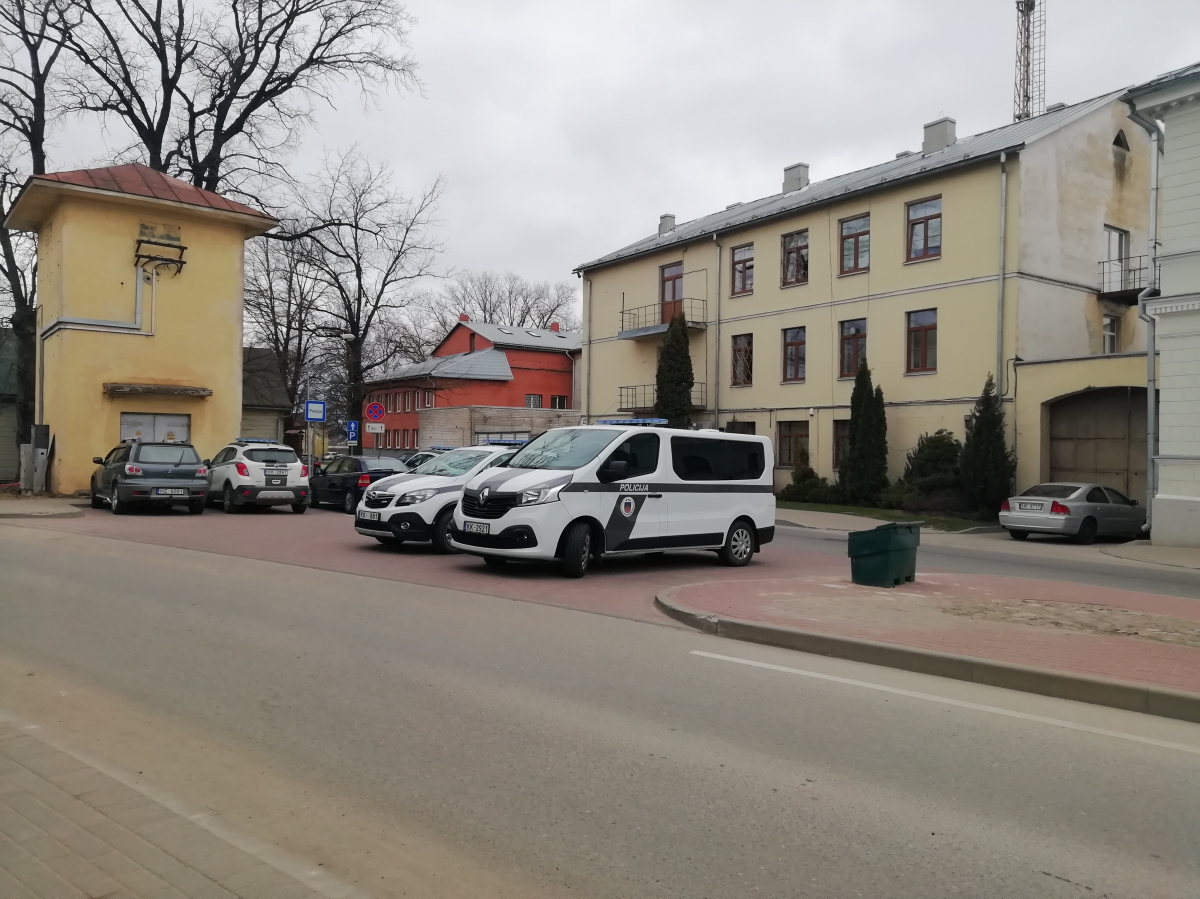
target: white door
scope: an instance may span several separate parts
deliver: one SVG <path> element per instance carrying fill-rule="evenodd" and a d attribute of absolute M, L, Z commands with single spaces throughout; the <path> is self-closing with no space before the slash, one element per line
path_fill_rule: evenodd
<path fill-rule="evenodd" d="M 625 462 L 625 470 L 614 482 L 598 485 L 600 500 L 599 519 L 605 526 L 605 551 L 614 552 L 659 548 L 665 508 L 664 495 L 656 486 L 661 486 L 658 473 L 663 455 L 660 436 L 654 433 L 638 433 L 624 441 L 612 450 L 601 465 L 601 472 L 612 462 Z"/>

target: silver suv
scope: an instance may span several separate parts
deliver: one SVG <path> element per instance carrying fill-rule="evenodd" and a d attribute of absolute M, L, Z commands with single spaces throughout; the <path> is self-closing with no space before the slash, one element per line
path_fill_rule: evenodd
<path fill-rule="evenodd" d="M 219 502 L 226 513 L 237 513 L 248 505 L 291 505 L 292 511 L 299 514 L 306 510 L 309 500 L 308 466 L 301 462 L 292 448 L 271 440 L 241 438 L 221 449 L 209 463 L 208 480 L 208 502 Z"/>

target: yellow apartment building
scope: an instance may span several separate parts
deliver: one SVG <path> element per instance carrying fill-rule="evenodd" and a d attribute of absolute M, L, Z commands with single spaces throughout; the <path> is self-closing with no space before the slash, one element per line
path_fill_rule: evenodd
<path fill-rule="evenodd" d="M 645 416 L 652 409 L 658 349 L 671 316 L 685 313 L 696 380 L 693 419 L 703 426 L 771 435 L 776 445 L 776 484 L 783 487 L 801 449 L 819 474 L 835 478 L 847 435 L 850 395 L 859 358 L 866 357 L 887 402 L 890 476 L 897 477 L 920 434 L 944 427 L 963 440 L 967 419 L 989 373 L 996 373 L 1018 459 L 1018 486 L 1049 478 L 1095 479 L 1140 498 L 1145 490 L 1145 340 L 1135 301 L 1144 280 L 1150 151 L 1148 138 L 1114 93 L 977 135 L 958 138 L 953 118 L 926 124 L 921 149 L 863 170 L 811 183 L 804 163 L 787 167 L 781 192 L 684 223 L 663 215 L 656 234 L 582 265 L 584 316 L 581 400 L 587 419 Z"/>
<path fill-rule="evenodd" d="M 96 455 L 105 455 L 123 439 L 189 441 L 206 457 L 237 435 L 242 415 L 243 241 L 275 226 L 273 217 L 137 164 L 35 176 L 28 180 L 4 224 L 7 228 L 38 233 L 36 401 L 36 422 L 48 425 L 52 446 L 48 488 L 58 494 L 88 489 Z"/>

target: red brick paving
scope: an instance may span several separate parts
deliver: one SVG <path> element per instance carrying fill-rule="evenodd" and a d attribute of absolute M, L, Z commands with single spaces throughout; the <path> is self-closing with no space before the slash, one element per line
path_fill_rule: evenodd
<path fill-rule="evenodd" d="M 844 578 L 812 577 L 695 584 L 681 587 L 672 594 L 672 602 L 709 614 L 826 635 L 849 637 L 1070 673 L 1143 683 L 1200 693 L 1200 649 L 1139 638 L 1064 631 L 1049 627 L 960 617 L 939 611 L 936 604 L 941 600 L 1027 599 L 1049 602 L 1091 604 L 1200 621 L 1200 604 L 1194 600 L 1092 586 L 983 575 L 921 574 L 917 583 L 890 590 L 856 586 Z"/>

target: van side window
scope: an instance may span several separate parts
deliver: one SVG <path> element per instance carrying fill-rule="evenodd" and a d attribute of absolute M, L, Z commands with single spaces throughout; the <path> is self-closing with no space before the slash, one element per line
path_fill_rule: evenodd
<path fill-rule="evenodd" d="M 760 478 L 765 467 L 761 443 L 748 441 L 738 441 L 708 438 L 671 437 L 672 465 L 677 476 L 684 480 L 750 480 Z"/>
<path fill-rule="evenodd" d="M 637 434 L 619 445 L 610 455 L 606 461 L 626 461 L 626 467 L 623 477 L 627 478 L 650 474 L 656 471 L 658 467 L 660 448 L 660 437 L 656 434 Z"/>

